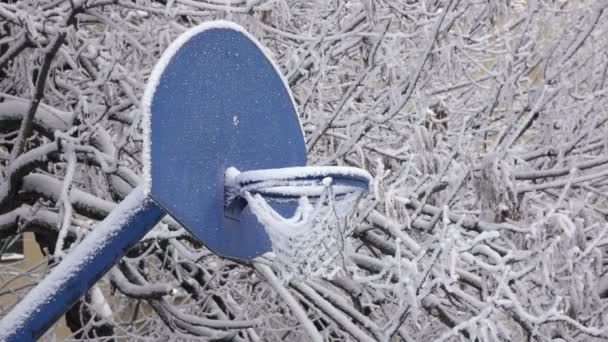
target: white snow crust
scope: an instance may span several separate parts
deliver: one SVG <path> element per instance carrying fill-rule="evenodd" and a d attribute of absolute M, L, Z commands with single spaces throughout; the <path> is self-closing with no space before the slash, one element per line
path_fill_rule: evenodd
<path fill-rule="evenodd" d="M 246 199 L 251 211 L 265 228 L 272 243 L 272 250 L 275 255 L 274 264 L 282 281 L 286 283 L 293 279 L 304 279 L 310 277 L 334 278 L 343 263 L 335 261 L 343 253 L 343 245 L 340 239 L 345 234 L 344 229 L 360 198 L 368 188 L 346 183 L 334 182 L 332 178 L 350 177 L 371 182 L 371 176 L 364 170 L 351 167 L 321 167 L 307 166 L 274 169 L 256 170 L 239 173 L 234 167 L 226 170 L 227 186 L 236 186 L 241 196 Z M 265 199 L 283 201 L 298 199 L 298 205 L 292 217 L 282 217 Z"/>
<path fill-rule="evenodd" d="M 310 184 L 303 185 L 293 184 L 295 185 L 273 186 L 257 189 L 247 189 L 253 193 L 258 193 L 264 197 L 272 196 L 294 198 L 305 197 L 318 197 L 322 195 L 328 185 L 308 185 Z M 341 195 L 354 192 L 363 192 L 363 189 L 357 187 L 349 186 L 332 185 L 332 191 L 334 195 Z"/>
<path fill-rule="evenodd" d="M 73 113 L 63 112 L 48 106 L 41 104 L 37 110 L 34 118 L 34 122 L 39 125 L 63 132 L 72 127 L 75 115 Z M 15 97 L 10 100 L 0 103 L 0 118 L 7 119 L 21 120 L 26 115 L 30 105 L 29 100 L 20 99 Z"/>
<path fill-rule="evenodd" d="M 240 173 L 236 178 L 237 183 L 241 184 L 245 184 L 263 181 L 276 180 L 281 180 L 300 179 L 313 177 L 317 178 L 322 177 L 343 176 L 347 176 L 365 179 L 371 182 L 372 178 L 368 172 L 362 169 L 353 167 L 329 166 L 304 166 L 300 167 L 294 167 L 270 169 L 264 169 L 248 171 Z"/>
<path fill-rule="evenodd" d="M 348 194 L 367 192 L 369 188 L 365 188 L 355 185 L 341 182 L 345 176 L 371 183 L 371 177 L 367 171 L 358 168 L 350 167 L 326 166 L 307 166 L 303 167 L 296 167 L 256 170 L 248 171 L 234 175 L 232 180 L 242 197 L 245 192 L 259 194 L 271 201 L 289 201 L 304 196 L 314 201 L 321 196 L 330 186 L 333 196 L 337 197 Z"/>
<path fill-rule="evenodd" d="M 91 304 L 94 310 L 99 314 L 106 319 L 108 319 L 111 317 L 112 313 L 110 306 L 102 292 L 98 286 L 93 286 L 91 290 Z"/>
<path fill-rule="evenodd" d="M 360 197 L 358 193 L 351 193 L 339 201 L 334 201 L 328 187 L 322 193 L 323 199 L 313 204 L 305 197 L 301 197 L 296 210 L 292 217 L 283 217 L 258 194 L 253 196 L 248 191 L 244 195 L 252 212 L 264 227 L 272 243 L 272 250 L 275 255 L 274 266 L 278 272 L 281 280 L 286 283 L 294 279 L 302 279 L 322 277 L 332 279 L 340 269 L 342 262 L 336 261 L 343 253 L 343 244 L 340 239 L 345 233 L 344 229 L 347 225 L 348 218 L 353 212 Z"/>
<path fill-rule="evenodd" d="M 188 30 L 175 39 L 165 51 L 158 62 L 153 69 L 144 92 L 142 99 L 142 126 L 144 135 L 143 140 L 143 164 L 144 162 L 143 174 L 144 188 L 148 194 L 151 189 L 152 180 L 151 177 L 151 108 L 152 100 L 163 72 L 179 49 L 193 37 L 202 32 L 213 29 L 230 29 L 242 33 L 253 42 L 263 53 L 280 77 L 286 90 L 287 90 L 294 108 L 298 108 L 297 107 L 288 83 L 286 79 L 272 58 L 270 52 L 254 37 L 243 28 L 235 23 L 223 20 L 218 20 L 201 24 Z M 304 138 L 304 131 L 301 123 L 296 114 L 296 118 L 299 122 L 302 135 Z"/>

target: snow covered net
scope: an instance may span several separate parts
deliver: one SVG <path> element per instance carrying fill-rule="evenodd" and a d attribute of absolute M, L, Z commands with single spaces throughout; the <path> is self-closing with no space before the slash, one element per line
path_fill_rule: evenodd
<path fill-rule="evenodd" d="M 276 212 L 260 194 L 255 194 L 245 191 L 242 195 L 247 201 L 252 211 L 259 221 L 265 228 L 272 242 L 272 250 L 275 255 L 274 267 L 282 281 L 286 283 L 294 279 L 301 279 L 311 277 L 317 277 L 331 278 L 340 270 L 343 263 L 344 234 L 348 219 L 353 213 L 362 192 L 356 190 L 346 193 L 342 192 L 338 195 L 334 192 L 332 179 L 328 177 L 321 182 L 323 189 L 319 197 L 300 197 L 298 207 L 292 217 L 286 218 Z M 300 187 L 305 191 L 305 187 Z"/>

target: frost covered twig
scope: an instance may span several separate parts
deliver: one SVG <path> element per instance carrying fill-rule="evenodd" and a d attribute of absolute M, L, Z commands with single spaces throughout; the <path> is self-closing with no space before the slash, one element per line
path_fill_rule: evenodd
<path fill-rule="evenodd" d="M 514 341 L 556 339 L 586 341 L 605 338 L 604 312 L 608 304 L 606 269 L 608 197 L 607 150 L 608 23 L 605 1 L 329 1 L 143 1 L 103 0 L 45 2 L 26 0 L 0 4 L 0 167 L 0 237 L 14 238 L 25 232 L 34 232 L 44 253 L 52 253 L 61 229 L 70 241 L 80 239 L 138 184 L 142 165 L 139 99 L 155 62 L 172 40 L 189 27 L 213 19 L 228 19 L 242 25 L 266 46 L 289 82 L 307 140 L 309 164 L 352 165 L 368 169 L 376 178 L 372 198 L 364 201 L 344 240 L 347 255 L 335 279 L 308 279 L 289 288 L 279 284 L 257 264 L 272 264 L 272 258 L 249 264 L 227 261 L 214 255 L 168 217 L 132 250 L 125 260 L 146 282 L 113 275 L 98 284 L 113 312 L 108 320 L 94 313 L 92 297 L 74 307 L 67 319 L 76 339 L 122 339 L 126 340 L 220 338 L 248 341 L 351 340 L 357 336 L 370 339 Z M 59 35 L 66 35 L 49 65 L 43 94 L 25 139 L 19 138 L 19 126 L 29 116 L 46 59 Z M 8 283 L 0 296 L 21 295 L 37 279 L 29 269 L 16 279 L 31 282 L 14 286 L 18 267 L 1 263 L 0 282 Z M 65 143 L 74 146 L 75 168 L 69 191 L 62 191 L 67 185 Z M 74 210 L 70 216 L 56 212 L 67 200 Z M 22 142 L 23 152 L 11 160 L 11 153 Z M 114 283 L 119 292 L 104 293 Z M 226 330 L 228 321 L 240 322 Z"/>

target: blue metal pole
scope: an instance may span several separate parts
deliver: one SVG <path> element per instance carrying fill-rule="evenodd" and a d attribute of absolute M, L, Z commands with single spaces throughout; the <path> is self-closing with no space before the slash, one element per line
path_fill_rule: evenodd
<path fill-rule="evenodd" d="M 0 321 L 0 342 L 24 342 L 35 341 L 105 274 L 116 262 L 156 224 L 161 220 L 165 213 L 155 202 L 148 197 L 142 186 L 135 189 L 71 252 L 33 289 Z"/>

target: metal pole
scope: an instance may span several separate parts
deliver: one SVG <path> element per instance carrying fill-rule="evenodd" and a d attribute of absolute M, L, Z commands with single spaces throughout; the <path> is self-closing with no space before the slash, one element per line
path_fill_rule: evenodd
<path fill-rule="evenodd" d="M 75 249 L 65 256 L 63 260 L 0 321 L 0 342 L 24 342 L 35 341 L 41 336 L 82 296 L 136 243 L 161 220 L 165 213 L 155 202 L 148 197 L 142 186 L 138 186 L 101 222 L 97 225 Z"/>

